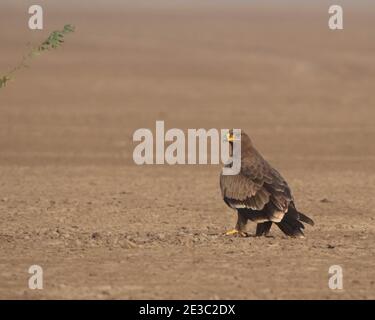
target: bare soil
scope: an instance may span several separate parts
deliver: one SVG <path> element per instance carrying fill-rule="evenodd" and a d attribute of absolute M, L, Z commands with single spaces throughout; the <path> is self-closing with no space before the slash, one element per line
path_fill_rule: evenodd
<path fill-rule="evenodd" d="M 375 147 L 375 92 L 375 36 L 374 5 L 360 6 L 345 2 L 345 30 L 333 32 L 327 28 L 328 4 L 323 1 L 311 7 L 302 5 L 274 6 L 270 2 L 238 3 L 229 6 L 221 2 L 158 3 L 140 2 L 94 6 L 61 5 L 54 1 L 45 2 L 45 31 L 35 33 L 27 29 L 27 1 L 2 1 L 0 70 L 7 70 L 21 59 L 27 41 L 40 42 L 51 30 L 60 28 L 66 23 L 76 24 L 77 32 L 67 38 L 63 48 L 38 58 L 0 93 L 0 298 L 31 299 L 298 299 L 375 299 Z M 139 128 L 154 128 L 156 120 L 164 120 L 167 128 L 241 128 L 249 134 L 260 151 L 286 178 L 293 191 L 298 208 L 313 218 L 317 225 L 306 229 L 306 239 L 287 239 L 273 226 L 271 238 L 234 238 L 222 236 L 223 232 L 234 226 L 236 215 L 222 202 L 219 186 L 220 166 L 136 166 L 132 159 L 132 133 Z M 28 267 L 34 264 L 42 265 L 44 272 L 44 290 L 28 290 Z M 336 292 L 328 288 L 328 270 L 331 265 L 341 265 L 344 271 L 344 289 Z M 248 230 L 254 234 L 254 224 Z"/>

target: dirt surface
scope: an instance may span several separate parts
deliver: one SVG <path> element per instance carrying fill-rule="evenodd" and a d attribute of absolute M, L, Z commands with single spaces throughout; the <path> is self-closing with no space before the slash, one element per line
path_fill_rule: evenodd
<path fill-rule="evenodd" d="M 373 5 L 354 5 L 345 1 L 345 30 L 333 32 L 327 28 L 328 2 L 320 2 L 311 8 L 304 5 L 273 6 L 271 1 L 246 3 L 238 1 L 229 6 L 222 2 L 152 2 L 138 2 L 95 6 L 83 1 L 78 6 L 68 1 L 63 7 L 56 1 L 44 1 L 45 31 L 33 32 L 27 29 L 27 1 L 6 1 L 1 4 L 0 35 L 1 45 L 0 70 L 6 71 L 20 60 L 28 41 L 39 42 L 51 31 L 69 23 L 76 24 L 77 32 L 68 37 L 63 48 L 38 58 L 0 93 L 0 298 L 33 299 L 140 299 L 233 299 L 347 299 L 375 299 L 375 293 L 375 147 L 375 89 L 375 25 Z M 298 208 L 313 218 L 317 224 L 306 229 L 306 239 L 287 239 L 273 226 L 271 238 L 227 238 L 221 233 L 234 226 L 236 215 L 222 202 L 219 186 L 220 166 L 136 166 L 132 159 L 132 133 L 139 128 L 155 128 L 155 120 L 164 120 L 167 128 L 241 128 L 249 134 L 260 151 L 286 178 L 293 191 Z M 43 266 L 44 290 L 28 290 L 28 267 L 34 264 Z M 344 289 L 336 292 L 328 288 L 328 268 L 339 264 L 344 270 Z M 252 224 L 248 232 L 255 233 Z"/>

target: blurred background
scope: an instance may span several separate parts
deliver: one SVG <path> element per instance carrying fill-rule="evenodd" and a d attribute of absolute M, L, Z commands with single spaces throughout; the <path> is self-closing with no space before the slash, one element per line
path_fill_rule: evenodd
<path fill-rule="evenodd" d="M 293 151 L 292 157 L 314 162 L 326 157 L 335 162 L 341 157 L 374 161 L 375 151 L 370 145 L 364 147 L 363 141 L 371 141 L 374 136 L 374 94 L 372 89 L 375 72 L 374 59 L 374 4 L 370 1 L 334 1 L 344 8 L 344 30 L 334 32 L 328 28 L 328 9 L 332 1 L 233 1 L 79 1 L 37 1 L 44 8 L 44 31 L 28 30 L 28 7 L 36 1 L 14 1 L 4 0 L 1 5 L 0 37 L 1 41 L 0 69 L 3 73 L 19 62 L 26 50 L 26 43 L 40 44 L 52 30 L 61 29 L 65 23 L 75 24 L 76 34 L 67 36 L 65 45 L 56 52 L 50 52 L 32 61 L 30 69 L 21 71 L 0 95 L 0 149 L 0 164 L 66 162 L 74 164 L 131 164 L 131 135 L 138 128 L 154 128 L 156 120 L 165 120 L 167 128 L 242 128 L 271 155 L 276 157 L 287 144 Z"/>

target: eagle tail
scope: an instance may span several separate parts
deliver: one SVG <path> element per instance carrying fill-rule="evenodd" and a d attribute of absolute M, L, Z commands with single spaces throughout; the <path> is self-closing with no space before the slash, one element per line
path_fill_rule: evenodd
<path fill-rule="evenodd" d="M 292 202 L 289 206 L 287 214 L 291 216 L 295 219 L 303 222 L 308 224 L 312 226 L 314 226 L 314 221 L 310 218 L 304 214 L 298 211 L 293 203 Z"/>
<path fill-rule="evenodd" d="M 288 213 L 286 213 L 282 220 L 280 222 L 276 223 L 283 233 L 291 237 L 298 237 L 303 238 L 304 236 L 302 229 L 304 229 L 304 225 L 299 221 L 292 216 L 293 215 L 288 215 Z"/>
<path fill-rule="evenodd" d="M 304 229 L 304 225 L 301 223 L 303 222 L 313 226 L 314 224 L 313 220 L 308 217 L 304 214 L 298 211 L 297 210 L 294 205 L 290 205 L 287 212 L 279 223 L 277 223 L 278 227 L 287 235 L 293 237 L 304 237 L 304 235 L 302 229 Z"/>
<path fill-rule="evenodd" d="M 312 226 L 314 226 L 314 221 L 308 217 L 304 214 L 299 212 L 299 216 L 300 218 L 299 220 L 308 224 Z"/>

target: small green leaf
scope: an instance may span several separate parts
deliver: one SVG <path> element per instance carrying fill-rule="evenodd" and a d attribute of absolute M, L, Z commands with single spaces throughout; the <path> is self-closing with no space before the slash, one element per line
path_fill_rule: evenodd
<path fill-rule="evenodd" d="M 30 44 L 28 44 L 29 49 L 29 53 L 23 57 L 22 61 L 5 76 L 0 76 L 0 88 L 5 87 L 7 83 L 11 78 L 12 75 L 20 69 L 28 67 L 27 62 L 34 57 L 39 56 L 42 52 L 51 50 L 52 49 L 56 49 L 61 46 L 64 42 L 64 35 L 75 31 L 75 26 L 68 24 L 66 24 L 61 31 L 54 31 L 49 35 L 47 39 L 38 46 L 33 48 L 32 46 L 30 49 Z"/>
<path fill-rule="evenodd" d="M 68 24 L 64 26 L 63 33 L 68 33 L 73 32 L 75 31 L 75 27 L 69 24 Z"/>
<path fill-rule="evenodd" d="M 11 78 L 8 76 L 2 76 L 4 77 L 0 78 L 0 88 L 5 87 L 7 83 Z"/>

